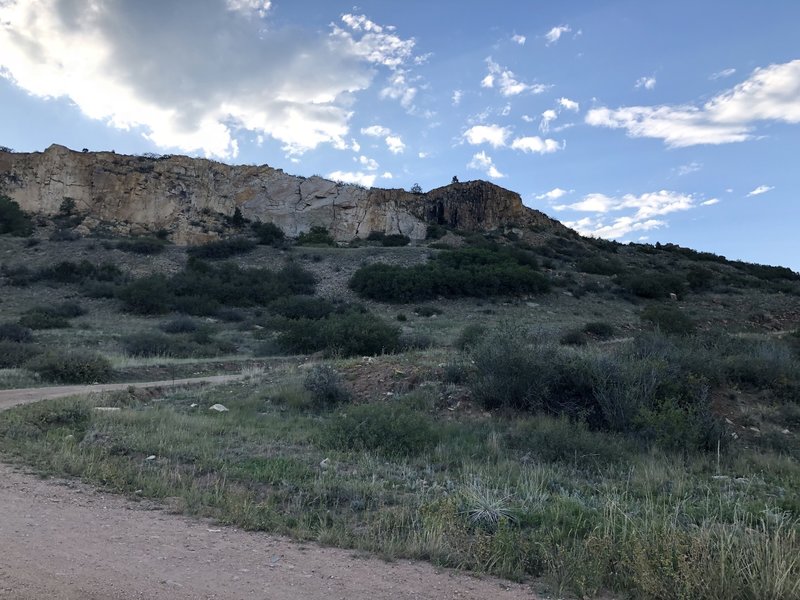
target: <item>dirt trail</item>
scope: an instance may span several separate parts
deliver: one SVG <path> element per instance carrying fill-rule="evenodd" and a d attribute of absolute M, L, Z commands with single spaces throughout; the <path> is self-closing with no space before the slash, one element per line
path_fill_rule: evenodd
<path fill-rule="evenodd" d="M 137 502 L 70 480 L 43 480 L 0 463 L 0 598 L 12 600 L 197 600 L 201 599 L 326 600 L 448 600 L 512 600 L 537 598 L 530 588 L 491 578 L 479 579 L 466 574 L 437 569 L 426 563 L 404 561 L 388 563 L 373 557 L 361 557 L 350 551 L 301 543 L 279 536 L 247 532 L 170 514 L 148 501 Z M 162 387 L 237 380 L 239 374 L 171 381 L 26 389 L 0 391 L 0 410 L 23 403 L 72 395 L 136 387 Z"/>
<path fill-rule="evenodd" d="M 245 376 L 239 374 L 229 374 L 203 377 L 144 382 L 105 384 L 58 386 L 52 387 L 24 388 L 0 390 L 0 411 L 10 408 L 17 405 L 30 403 L 48 399 L 128 389 L 129 387 L 144 388 L 161 388 L 220 383 L 241 379 Z"/>

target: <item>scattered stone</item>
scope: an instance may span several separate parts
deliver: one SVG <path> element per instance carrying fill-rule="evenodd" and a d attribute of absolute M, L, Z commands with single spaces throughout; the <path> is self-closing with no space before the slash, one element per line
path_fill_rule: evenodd
<path fill-rule="evenodd" d="M 322 470 L 327 470 L 328 467 L 330 462 L 330 459 L 326 457 L 326 458 L 322 460 L 319 464 L 319 465 Z"/>
<path fill-rule="evenodd" d="M 144 459 L 147 461 L 152 461 L 156 459 L 156 455 L 151 455 L 147 457 Z"/>
<path fill-rule="evenodd" d="M 119 411 L 122 409 L 119 407 L 94 407 L 94 410 L 104 412 Z"/>
<path fill-rule="evenodd" d="M 208 409 L 210 410 L 218 412 L 228 412 L 228 408 L 221 404 L 218 403 L 213 405 Z"/>

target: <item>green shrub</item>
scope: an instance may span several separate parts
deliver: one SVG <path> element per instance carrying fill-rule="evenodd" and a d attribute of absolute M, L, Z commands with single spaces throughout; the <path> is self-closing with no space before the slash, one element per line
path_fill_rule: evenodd
<path fill-rule="evenodd" d="M 386 235 L 384 231 L 372 231 L 365 237 L 366 241 L 382 241 Z"/>
<path fill-rule="evenodd" d="M 4 340 L 0 340 L 0 369 L 15 368 L 23 367 L 30 360 L 42 352 L 41 348 L 33 344 L 10 341 Z"/>
<path fill-rule="evenodd" d="M 471 324 L 466 326 L 455 340 L 455 347 L 463 351 L 473 347 L 480 342 L 482 338 L 486 335 L 486 327 L 479 324 Z"/>
<path fill-rule="evenodd" d="M 680 297 L 685 288 L 685 281 L 678 275 L 669 273 L 653 272 L 637 272 L 624 275 L 618 277 L 617 281 L 622 288 L 636 296 L 644 298 L 656 299 L 668 298 L 672 292 Z"/>
<path fill-rule="evenodd" d="M 195 259 L 218 260 L 228 258 L 237 255 L 244 254 L 251 251 L 256 247 L 256 243 L 246 238 L 239 237 L 216 241 L 202 245 L 189 247 L 186 251 L 188 256 Z"/>
<path fill-rule="evenodd" d="M 279 298 L 269 304 L 269 310 L 274 313 L 289 319 L 299 319 L 303 318 L 316 320 L 324 318 L 336 310 L 336 306 L 329 301 L 324 299 L 311 297 L 293 296 Z"/>
<path fill-rule="evenodd" d="M 52 382 L 70 384 L 102 383 L 110 380 L 113 374 L 111 363 L 105 358 L 92 352 L 78 351 L 71 351 L 63 353 L 48 352 L 31 360 L 25 367 L 36 373 L 44 379 Z"/>
<path fill-rule="evenodd" d="M 139 237 L 130 239 L 118 241 L 115 246 L 118 249 L 125 252 L 144 255 L 153 255 L 161 253 L 167 245 L 166 241 L 158 238 L 144 237 Z"/>
<path fill-rule="evenodd" d="M 140 278 L 129 283 L 117 290 L 117 297 L 122 301 L 124 310 L 131 313 L 148 315 L 168 313 L 173 304 L 173 296 L 169 281 L 164 275 L 154 274 Z"/>
<path fill-rule="evenodd" d="M 330 356 L 360 356 L 394 352 L 400 348 L 400 332 L 398 328 L 388 324 L 378 317 L 368 313 L 349 312 L 344 314 L 334 313 L 324 319 L 314 320 L 306 318 L 286 321 L 282 326 L 282 331 L 278 334 L 277 342 L 286 352 L 306 354 L 321 351 Z"/>
<path fill-rule="evenodd" d="M 615 330 L 612 324 L 604 322 L 589 322 L 583 327 L 583 332 L 597 339 L 608 339 L 614 336 Z"/>
<path fill-rule="evenodd" d="M 684 452 L 695 450 L 715 451 L 728 440 L 722 421 L 713 416 L 708 406 L 694 405 L 682 406 L 674 400 L 668 399 L 653 408 L 642 408 L 635 417 L 635 423 L 643 437 L 666 450 Z"/>
<path fill-rule="evenodd" d="M 18 203 L 4 195 L 0 195 L 0 234 L 10 234 L 15 236 L 26 237 L 32 234 L 33 230 L 33 225 L 29 216 L 22 211 Z"/>
<path fill-rule="evenodd" d="M 706 268 L 698 266 L 694 266 L 687 271 L 686 275 L 686 279 L 690 288 L 695 292 L 709 289 L 714 278 L 714 272 Z"/>
<path fill-rule="evenodd" d="M 258 243 L 262 245 L 278 245 L 285 239 L 285 234 L 283 230 L 272 222 L 257 222 L 252 224 L 252 229 L 255 235 L 258 239 Z"/>
<path fill-rule="evenodd" d="M 358 406 L 349 406 L 340 410 L 324 429 L 321 438 L 322 445 L 342 450 L 369 451 L 379 452 L 389 456 L 409 456 L 421 454 L 433 448 L 439 442 L 439 433 L 429 417 L 402 405 L 367 404 Z"/>
<path fill-rule="evenodd" d="M 650 305 L 644 309 L 640 315 L 641 319 L 651 323 L 664 333 L 670 334 L 685 335 L 693 333 L 695 329 L 695 324 L 690 318 L 677 307 L 670 305 Z"/>
<path fill-rule="evenodd" d="M 141 332 L 128 335 L 122 338 L 121 342 L 126 352 L 132 356 L 151 357 L 196 358 L 219 356 L 235 352 L 235 347 L 230 343 L 212 338 L 206 332 L 198 331 L 193 334 L 178 334 L 168 335 L 158 332 Z"/>
<path fill-rule="evenodd" d="M 586 273 L 611 276 L 612 275 L 617 275 L 625 271 L 624 265 L 620 259 L 615 257 L 609 257 L 591 256 L 579 259 L 576 263 L 576 267 L 578 271 Z"/>
<path fill-rule="evenodd" d="M 580 346 L 586 345 L 588 343 L 589 339 L 586 333 L 580 330 L 572 330 L 563 334 L 559 339 L 559 343 L 563 345 Z"/>
<path fill-rule="evenodd" d="M 418 315 L 424 317 L 430 317 L 443 314 L 443 310 L 439 308 L 434 306 L 418 306 L 413 309 L 413 312 Z"/>
<path fill-rule="evenodd" d="M 32 330 L 16 323 L 0 323 L 0 340 L 13 342 L 24 343 L 31 342 L 33 338 Z"/>
<path fill-rule="evenodd" d="M 45 307 L 38 307 L 30 310 L 23 314 L 19 320 L 19 325 L 23 327 L 35 330 L 69 328 L 70 324 L 67 318 L 51 311 Z"/>
<path fill-rule="evenodd" d="M 389 234 L 384 236 L 381 240 L 382 246 L 389 247 L 396 247 L 405 246 L 410 243 L 410 239 L 408 236 L 401 234 Z"/>
<path fill-rule="evenodd" d="M 328 365 L 313 365 L 303 380 L 303 386 L 311 395 L 314 407 L 319 409 L 332 407 L 349 401 L 351 397 L 349 391 L 345 388 L 337 371 Z"/>
<path fill-rule="evenodd" d="M 332 246 L 336 245 L 334 240 L 326 228 L 321 226 L 313 226 L 309 231 L 300 234 L 297 239 L 297 244 L 305 246 Z"/>
<path fill-rule="evenodd" d="M 432 299 L 441 296 L 453 298 L 471 296 L 478 297 L 526 293 L 544 293 L 550 288 L 546 277 L 536 271 L 537 265 L 535 256 L 528 252 L 512 248 L 503 247 L 494 249 L 476 248 L 444 251 L 425 264 L 408 267 L 395 266 L 378 263 L 360 268 L 354 275 L 349 284 L 354 291 L 364 297 L 387 302 L 409 302 Z"/>
<path fill-rule="evenodd" d="M 46 267 L 30 275 L 30 281 L 42 280 L 65 284 L 83 284 L 93 281 L 114 282 L 122 280 L 123 273 L 117 266 L 111 263 L 96 264 L 84 259 L 77 263 L 70 261 L 62 261 L 50 267 Z"/>
<path fill-rule="evenodd" d="M 190 333 L 197 331 L 200 327 L 196 321 L 190 317 L 185 315 L 181 315 L 168 321 L 163 322 L 159 325 L 159 329 L 164 332 L 169 334 Z"/>
<path fill-rule="evenodd" d="M 440 239 L 446 235 L 447 230 L 444 226 L 437 224 L 428 224 L 426 231 L 426 240 L 436 240 Z"/>

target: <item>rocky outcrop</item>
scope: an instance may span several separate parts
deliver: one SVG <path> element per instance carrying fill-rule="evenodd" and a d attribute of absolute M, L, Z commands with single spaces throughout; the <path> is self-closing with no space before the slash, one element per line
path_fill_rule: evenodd
<path fill-rule="evenodd" d="M 103 226 L 123 235 L 166 230 L 175 244 L 197 243 L 218 237 L 225 217 L 232 217 L 237 208 L 246 219 L 275 222 L 291 237 L 317 226 L 326 227 L 337 240 L 345 241 L 377 231 L 406 234 L 413 239 L 424 239 L 428 224 L 436 223 L 468 231 L 486 231 L 505 227 L 566 230 L 561 224 L 523 205 L 519 195 L 484 181 L 456 183 L 419 195 L 400 189 L 371 189 L 334 182 L 318 177 L 297 177 L 268 166 L 232 166 L 208 160 L 181 156 L 152 157 L 119 155 L 113 152 L 77 152 L 55 144 L 42 153 L 16 153 L 0 151 L 0 191 L 20 204 L 23 210 L 43 216 L 57 215 L 65 199 L 72 199 L 77 213 L 85 217 L 79 228 L 85 232 Z"/>

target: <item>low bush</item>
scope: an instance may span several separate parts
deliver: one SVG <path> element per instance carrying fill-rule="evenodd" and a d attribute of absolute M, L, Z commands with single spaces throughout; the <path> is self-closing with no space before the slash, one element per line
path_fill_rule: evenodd
<path fill-rule="evenodd" d="M 336 310 L 336 305 L 326 299 L 310 297 L 296 296 L 288 296 L 276 300 L 270 303 L 268 309 L 273 313 L 289 319 L 299 319 L 303 318 L 316 320 L 324 318 L 332 313 Z"/>
<path fill-rule="evenodd" d="M 437 307 L 428 305 L 426 306 L 418 306 L 413 309 L 413 312 L 419 316 L 426 317 L 430 317 L 440 315 L 443 313 L 443 310 Z"/>
<path fill-rule="evenodd" d="M 585 332 L 581 330 L 572 330 L 563 334 L 559 339 L 559 343 L 563 345 L 581 346 L 585 345 L 589 342 L 589 338 Z"/>
<path fill-rule="evenodd" d="M 233 344 L 212 338 L 207 333 L 200 331 L 193 334 L 178 334 L 168 335 L 158 332 L 140 332 L 122 337 L 121 342 L 126 352 L 132 356 L 143 357 L 203 358 L 231 354 L 235 352 Z"/>
<path fill-rule="evenodd" d="M 202 245 L 189 247 L 186 251 L 188 256 L 196 259 L 215 260 L 219 260 L 247 253 L 251 251 L 256 247 L 256 243 L 246 238 L 239 237 L 216 241 Z"/>
<path fill-rule="evenodd" d="M 0 234 L 9 234 L 20 237 L 26 237 L 31 235 L 33 231 L 33 225 L 29 216 L 22 211 L 18 203 L 10 199 L 8 196 L 0 195 Z"/>
<path fill-rule="evenodd" d="M 693 333 L 695 329 L 695 324 L 686 314 L 677 307 L 670 305 L 658 305 L 654 304 L 647 307 L 641 312 L 640 317 L 643 320 L 651 323 L 664 333 L 680 335 L 687 335 Z"/>
<path fill-rule="evenodd" d="M 195 320 L 188 316 L 182 315 L 159 324 L 159 329 L 164 332 L 169 334 L 190 333 L 194 332 L 200 329 L 200 325 Z"/>
<path fill-rule="evenodd" d="M 313 226 L 309 231 L 300 234 L 297 239 L 297 244 L 304 246 L 332 246 L 336 245 L 334 240 L 326 228 L 321 226 Z"/>
<path fill-rule="evenodd" d="M 426 231 L 426 240 L 437 240 L 443 238 L 447 233 L 447 228 L 441 225 L 437 224 L 428 224 Z"/>
<path fill-rule="evenodd" d="M 31 342 L 33 338 L 32 330 L 16 323 L 0 323 L 0 341 L 6 341 L 22 343 Z"/>
<path fill-rule="evenodd" d="M 282 330 L 277 337 L 278 344 L 287 352 L 306 354 L 321 351 L 328 356 L 356 356 L 375 355 L 394 352 L 400 348 L 400 329 L 388 324 L 378 317 L 368 313 L 348 312 L 346 313 L 334 313 L 323 319 L 318 320 L 305 318 L 288 321 L 281 326 Z"/>
<path fill-rule="evenodd" d="M 408 245 L 410 243 L 410 239 L 408 236 L 401 234 L 386 234 L 381 240 L 382 246 L 389 247 L 399 247 Z"/>
<path fill-rule="evenodd" d="M 438 442 L 440 437 L 438 430 L 428 416 L 402 405 L 367 404 L 358 406 L 349 406 L 340 410 L 325 428 L 321 436 L 322 445 L 342 450 L 372 451 L 391 456 L 409 456 L 418 455 L 432 449 Z"/>
<path fill-rule="evenodd" d="M 258 238 L 258 244 L 265 245 L 280 245 L 283 241 L 285 237 L 284 231 L 279 227 L 273 223 L 269 222 L 257 222 L 252 225 L 253 234 Z"/>
<path fill-rule="evenodd" d="M 96 383 L 101 383 L 109 381 L 113 374 L 111 363 L 105 358 L 97 354 L 89 352 L 76 350 L 62 353 L 48 352 L 31 360 L 25 367 L 36 373 L 45 380 L 57 383 L 73 384 Z"/>
<path fill-rule="evenodd" d="M 5 340 L 0 340 L 0 369 L 17 368 L 25 366 L 26 363 L 43 351 L 40 347 L 33 344 L 16 342 Z"/>
<path fill-rule="evenodd" d="M 466 326 L 455 340 L 455 347 L 461 350 L 466 350 L 473 347 L 480 342 L 482 338 L 486 335 L 486 327 L 479 324 L 471 324 Z"/>
<path fill-rule="evenodd" d="M 144 255 L 155 255 L 163 252 L 167 244 L 165 240 L 157 238 L 147 237 L 139 237 L 130 239 L 121 240 L 116 243 L 115 248 L 125 252 Z"/>
<path fill-rule="evenodd" d="M 70 324 L 67 318 L 52 311 L 45 307 L 40 307 L 29 310 L 20 317 L 19 322 L 20 326 L 34 330 L 57 329 L 69 328 Z"/>
<path fill-rule="evenodd" d="M 685 289 L 685 281 L 678 275 L 670 273 L 662 273 L 661 272 L 635 272 L 617 277 L 617 283 L 625 290 L 634 295 L 642 298 L 655 299 L 669 298 L 670 294 L 674 293 L 680 297 Z"/>
<path fill-rule="evenodd" d="M 606 275 L 608 276 L 621 274 L 625 271 L 625 267 L 623 263 L 619 258 L 612 257 L 591 256 L 579 259 L 576 263 L 576 267 L 578 271 L 591 274 Z"/>
<path fill-rule="evenodd" d="M 549 283 L 546 277 L 536 271 L 537 265 L 535 256 L 529 252 L 507 247 L 502 247 L 494 249 L 472 248 L 444 251 L 425 264 L 405 267 L 377 263 L 360 268 L 354 275 L 349 284 L 354 291 L 364 297 L 387 302 L 409 302 L 432 299 L 441 296 L 453 298 L 470 296 L 479 297 L 526 293 L 542 293 L 549 290 Z"/>
<path fill-rule="evenodd" d="M 603 340 L 613 337 L 615 330 L 612 324 L 604 322 L 589 322 L 584 327 L 582 331 L 587 334 L 595 338 Z"/>
<path fill-rule="evenodd" d="M 264 306 L 281 297 L 310 294 L 314 291 L 315 279 L 312 274 L 291 263 L 277 272 L 264 269 L 243 269 L 232 263 L 224 263 L 217 266 L 191 259 L 185 270 L 168 278 L 160 273 L 138 279 L 120 288 L 116 296 L 122 301 L 124 310 L 139 314 L 162 314 L 172 310 L 199 315 L 213 315 L 225 306 Z"/>
<path fill-rule="evenodd" d="M 314 407 L 318 409 L 329 408 L 349 401 L 351 396 L 350 393 L 344 385 L 338 372 L 328 365 L 313 365 L 303 380 L 303 386 L 311 395 Z"/>

